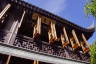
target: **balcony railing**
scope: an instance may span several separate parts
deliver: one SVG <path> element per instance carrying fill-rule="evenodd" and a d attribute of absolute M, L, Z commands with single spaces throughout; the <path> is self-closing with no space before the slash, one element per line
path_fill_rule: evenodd
<path fill-rule="evenodd" d="M 32 38 L 25 36 L 21 35 L 17 35 L 13 44 L 15 47 L 19 47 L 22 48 L 36 52 L 50 55 L 62 58 L 72 59 L 80 61 L 85 61 L 89 62 L 90 61 L 89 58 L 91 56 L 85 55 L 82 53 L 79 52 L 81 51 L 74 51 L 76 52 L 72 51 L 73 50 L 69 47 L 63 48 L 59 46 L 53 45 L 51 45 L 47 42 L 42 41 L 40 40 L 36 40 L 36 41 Z M 10 32 L 6 31 L 0 31 L 0 42 L 3 43 L 7 43 L 8 41 L 9 36 L 8 38 L 9 35 L 10 37 Z M 13 45 L 11 44 L 9 43 L 9 45 Z"/>
<path fill-rule="evenodd" d="M 14 46 L 22 48 L 33 51 L 40 53 L 46 54 L 58 57 L 63 58 L 71 59 L 80 61 L 84 61 L 89 62 L 90 61 L 89 58 L 90 56 L 82 54 L 82 53 L 79 52 L 81 51 L 77 51 L 73 52 L 70 47 L 63 48 L 58 46 L 47 44 L 49 43 L 39 40 L 33 41 L 35 40 L 31 38 L 26 36 L 20 35 L 19 34 L 16 38 L 14 43 L 13 44 Z"/>

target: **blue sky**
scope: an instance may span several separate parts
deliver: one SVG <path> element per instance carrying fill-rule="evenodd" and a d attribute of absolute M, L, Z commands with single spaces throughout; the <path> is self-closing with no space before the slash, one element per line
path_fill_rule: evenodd
<path fill-rule="evenodd" d="M 92 24 L 94 20 L 95 24 L 96 24 L 96 18 L 95 20 L 92 16 L 88 17 L 85 15 L 84 11 L 84 7 L 86 3 L 86 0 L 24 0 L 27 2 L 37 6 L 44 9 L 57 15 L 71 21 L 72 22 L 76 24 L 85 28 L 86 28 Z M 96 32 L 95 32 L 92 37 L 88 40 L 88 41 L 91 45 L 93 41 L 94 42 L 95 39 L 96 41 Z"/>

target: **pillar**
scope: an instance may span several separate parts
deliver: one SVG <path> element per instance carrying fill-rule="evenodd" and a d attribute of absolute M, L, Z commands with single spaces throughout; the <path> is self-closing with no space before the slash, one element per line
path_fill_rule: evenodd
<path fill-rule="evenodd" d="M 40 61 L 34 60 L 33 64 L 39 64 L 39 62 Z"/>
<path fill-rule="evenodd" d="M 65 27 L 63 29 L 66 41 L 69 43 L 68 37 Z"/>
<path fill-rule="evenodd" d="M 0 20 L 3 16 L 8 10 L 11 6 L 11 4 L 7 4 L 0 14 Z"/>
<path fill-rule="evenodd" d="M 75 39 L 76 45 L 77 43 L 79 47 L 80 45 L 79 41 L 75 32 L 75 30 L 72 30 L 73 38 Z"/>
<path fill-rule="evenodd" d="M 63 30 L 64 34 L 62 35 L 61 33 L 61 40 L 63 47 L 67 46 L 69 43 L 69 42 L 67 34 L 65 27 L 63 27 Z"/>
<path fill-rule="evenodd" d="M 34 27 L 33 34 L 33 38 L 38 38 L 38 37 L 41 33 L 41 18 L 39 17 L 38 16 L 37 23 Z"/>
<path fill-rule="evenodd" d="M 15 22 L 13 23 L 11 28 L 9 37 L 8 42 L 9 43 L 12 44 L 14 41 L 17 34 L 18 30 L 20 27 L 23 21 L 25 15 L 25 11 L 24 9 L 22 16 L 19 23 L 18 19 L 17 21 L 13 21 Z M 10 42 L 11 42 L 12 43 L 10 43 Z"/>
<path fill-rule="evenodd" d="M 82 37 L 85 43 L 89 48 L 90 46 L 91 45 L 87 42 L 86 38 L 82 32 Z"/>
<path fill-rule="evenodd" d="M 6 64 L 9 64 L 11 57 L 9 54 L 7 61 L 6 60 Z"/>
<path fill-rule="evenodd" d="M 49 43 L 54 43 L 52 42 L 57 41 L 57 36 L 55 27 L 55 23 L 50 22 L 52 23 L 51 24 L 48 34 L 49 38 Z"/>
<path fill-rule="evenodd" d="M 82 49 L 84 53 L 88 53 L 89 51 L 90 46 L 86 39 L 86 38 L 82 32 L 82 37 L 83 41 L 81 43 Z"/>

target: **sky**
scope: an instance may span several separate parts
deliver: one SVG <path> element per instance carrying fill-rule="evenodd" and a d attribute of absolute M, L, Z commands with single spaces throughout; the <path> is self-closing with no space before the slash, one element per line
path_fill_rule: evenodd
<path fill-rule="evenodd" d="M 93 24 L 93 21 L 95 25 L 96 23 L 96 19 L 93 19 L 95 18 L 91 16 L 87 17 L 84 11 L 84 7 L 87 1 L 88 0 L 24 0 L 27 2 L 34 5 L 38 6 L 38 7 L 46 10 L 57 15 L 70 21 L 82 27 L 86 28 L 92 24 Z M 96 30 L 93 35 L 88 41 L 91 45 L 96 39 Z"/>

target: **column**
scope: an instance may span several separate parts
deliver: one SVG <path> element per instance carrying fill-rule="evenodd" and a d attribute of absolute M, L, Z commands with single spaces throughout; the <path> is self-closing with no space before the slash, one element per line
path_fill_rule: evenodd
<path fill-rule="evenodd" d="M 57 36 L 55 27 L 55 23 L 50 22 L 52 23 L 51 24 L 48 34 L 49 38 L 49 43 L 54 43 L 52 42 L 57 41 Z"/>
<path fill-rule="evenodd" d="M 65 34 L 61 35 L 61 40 L 63 47 L 67 46 L 69 43 L 69 42 L 67 34 L 65 27 L 63 27 L 63 31 L 64 33 Z"/>
<path fill-rule="evenodd" d="M 65 27 L 63 29 L 65 38 L 68 43 L 69 43 L 68 37 Z"/>
<path fill-rule="evenodd" d="M 9 32 L 7 36 L 8 38 L 7 44 L 9 44 L 13 35 L 13 34 L 16 29 L 18 23 L 18 19 L 17 21 L 14 21 Z"/>
<path fill-rule="evenodd" d="M 18 25 L 19 29 L 22 23 L 26 12 L 25 11 L 24 9 L 20 22 L 19 23 L 19 27 Z"/>
<path fill-rule="evenodd" d="M 74 45 L 74 39 L 72 38 L 70 38 L 70 42 L 72 46 L 73 50 L 74 48 L 75 43 Z"/>
<path fill-rule="evenodd" d="M 90 45 L 87 41 L 83 33 L 82 32 L 82 37 L 83 41 L 81 43 L 82 49 L 84 53 L 90 52 L 89 51 Z"/>
<path fill-rule="evenodd" d="M 41 18 L 39 17 L 38 16 L 37 23 L 34 27 L 33 34 L 33 38 L 38 38 L 41 33 Z"/>
<path fill-rule="evenodd" d="M 86 38 L 82 32 L 82 37 L 85 43 L 89 48 L 90 46 L 91 45 L 87 42 Z"/>
<path fill-rule="evenodd" d="M 38 63 L 34 60 L 33 64 L 37 64 Z"/>
<path fill-rule="evenodd" d="M 33 64 L 39 64 L 39 62 L 40 61 L 34 60 Z"/>
<path fill-rule="evenodd" d="M 7 61 L 6 60 L 6 64 L 9 64 L 11 57 L 9 54 Z"/>
<path fill-rule="evenodd" d="M 25 14 L 25 9 L 20 20 L 20 22 L 17 20 L 16 22 L 15 20 L 10 30 L 11 32 L 10 37 L 9 35 L 8 43 L 12 44 L 14 41 L 17 34 L 18 30 L 20 27 L 23 21 Z"/>
<path fill-rule="evenodd" d="M 37 64 L 39 64 L 39 61 L 37 61 Z"/>
<path fill-rule="evenodd" d="M 84 42 L 81 42 L 81 46 L 84 53 L 85 53 L 89 52 L 89 48 L 86 47 L 86 45 L 84 45 Z"/>
<path fill-rule="evenodd" d="M 7 4 L 0 14 L 0 20 L 3 16 L 8 10 L 11 6 L 11 4 Z"/>
<path fill-rule="evenodd" d="M 52 34 L 55 40 L 56 39 L 57 39 L 56 29 L 55 28 L 55 24 L 53 22 L 51 26 L 52 30 Z"/>
<path fill-rule="evenodd" d="M 79 47 L 80 45 L 79 41 L 75 32 L 75 30 L 72 30 L 73 38 L 75 39 L 76 45 L 77 43 Z"/>

